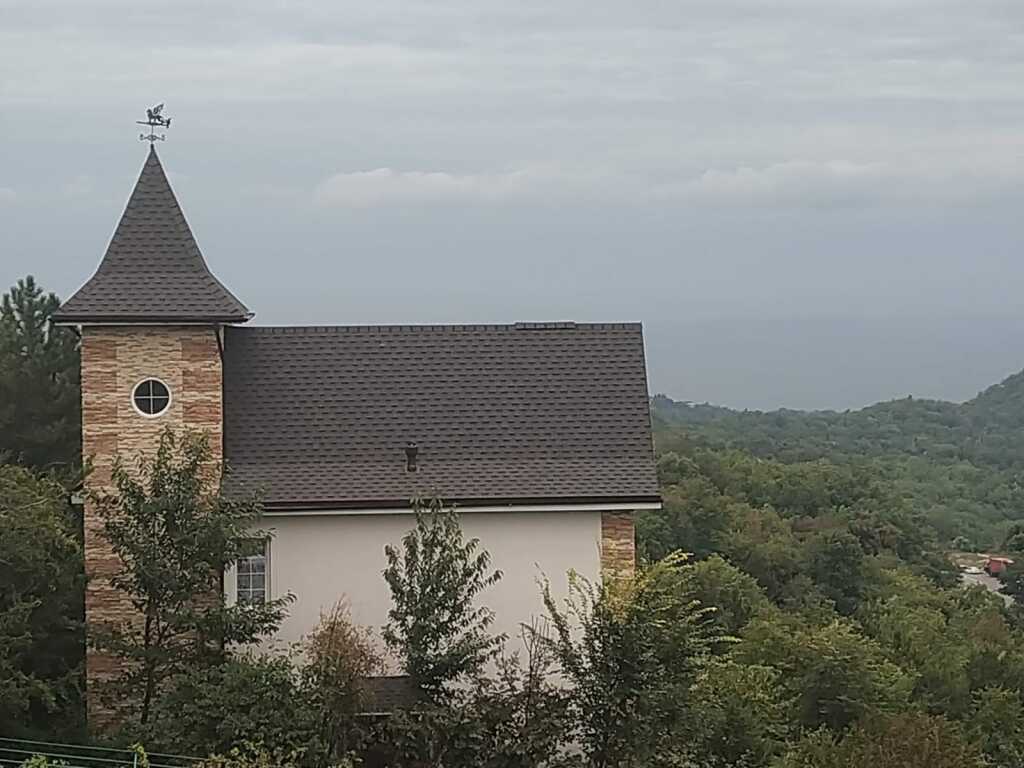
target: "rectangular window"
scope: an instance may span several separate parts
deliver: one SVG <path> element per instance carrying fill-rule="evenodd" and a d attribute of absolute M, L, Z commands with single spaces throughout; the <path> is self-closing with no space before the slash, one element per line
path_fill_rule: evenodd
<path fill-rule="evenodd" d="M 236 598 L 238 603 L 262 603 L 267 601 L 267 565 L 266 542 L 262 546 L 262 552 L 238 559 L 236 569 Z"/>

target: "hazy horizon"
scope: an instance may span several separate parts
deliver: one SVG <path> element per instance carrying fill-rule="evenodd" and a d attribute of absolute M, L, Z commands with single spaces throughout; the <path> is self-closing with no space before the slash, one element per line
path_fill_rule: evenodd
<path fill-rule="evenodd" d="M 66 297 L 95 270 L 146 154 L 134 121 L 161 100 L 174 123 L 158 150 L 210 267 L 267 325 L 552 320 L 644 321 L 652 393 L 743 408 L 848 408 L 908 395 L 962 401 L 1024 367 L 1024 263 L 1018 250 L 1024 234 L 1024 4 L 1005 0 L 864 0 L 824 4 L 807 0 L 703 0 L 677 3 L 531 2 L 348 3 L 305 0 L 284 4 L 183 2 L 154 8 L 129 0 L 0 2 L 0 287 L 32 272 L 44 287 Z"/>

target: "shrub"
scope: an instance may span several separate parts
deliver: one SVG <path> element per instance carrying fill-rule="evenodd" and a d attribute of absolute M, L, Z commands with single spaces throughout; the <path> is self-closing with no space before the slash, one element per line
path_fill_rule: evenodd
<path fill-rule="evenodd" d="M 295 768 L 298 764 L 302 753 L 284 751 L 278 748 L 270 749 L 264 746 L 262 742 L 251 742 L 247 741 L 222 753 L 210 756 L 196 765 L 195 768 Z"/>
<path fill-rule="evenodd" d="M 399 712 L 379 723 L 374 733 L 373 753 L 382 763 L 395 768 L 420 768 L 424 766 L 491 766 L 505 768 L 533 768 L 541 765 L 554 767 L 565 757 L 568 692 L 548 682 L 550 660 L 539 642 L 535 642 L 524 666 L 516 656 L 498 661 L 498 675 L 493 678 L 480 678 L 470 687 L 455 691 L 442 705 L 427 702 L 411 711 Z"/>
<path fill-rule="evenodd" d="M 336 760 L 348 758 L 359 745 L 361 731 L 358 716 L 366 703 L 365 678 L 383 671 L 383 661 L 375 646 L 370 631 L 352 624 L 346 602 L 340 601 L 327 612 L 321 614 L 320 623 L 304 643 L 305 663 L 301 672 L 304 689 L 318 717 L 321 740 L 328 753 L 325 758 Z"/>
<path fill-rule="evenodd" d="M 131 728 L 130 735 L 144 742 L 154 750 L 177 754 L 207 755 L 212 754 L 229 755 L 232 749 L 247 742 L 266 744 L 289 754 L 322 753 L 323 747 L 319 735 L 318 716 L 304 690 L 290 656 L 251 655 L 233 658 L 218 666 L 199 667 L 174 678 L 166 692 L 155 700 L 150 722 L 144 726 Z"/>

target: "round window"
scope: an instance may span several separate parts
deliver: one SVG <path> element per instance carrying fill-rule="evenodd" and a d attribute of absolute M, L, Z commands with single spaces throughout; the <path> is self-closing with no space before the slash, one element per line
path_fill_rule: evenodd
<path fill-rule="evenodd" d="M 133 402 L 136 408 L 143 414 L 149 416 L 156 416 L 166 410 L 170 403 L 170 393 L 168 387 L 162 382 L 156 379 L 145 379 L 136 386 L 133 393 Z"/>

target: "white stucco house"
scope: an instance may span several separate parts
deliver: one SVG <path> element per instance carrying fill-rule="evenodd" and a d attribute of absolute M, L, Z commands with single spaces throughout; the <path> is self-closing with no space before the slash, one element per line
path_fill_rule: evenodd
<path fill-rule="evenodd" d="M 291 592 L 297 597 L 278 639 L 294 641 L 315 626 L 321 611 L 345 595 L 356 622 L 378 628 L 385 623 L 390 598 L 382 575 L 385 544 L 398 542 L 411 525 L 410 498 L 438 496 L 459 508 L 466 533 L 479 538 L 505 576 L 485 597 L 497 616 L 496 630 L 516 637 L 520 625 L 543 611 L 536 578 L 543 572 L 558 586 L 570 568 L 592 578 L 634 566 L 633 513 L 660 506 L 653 457 L 642 329 L 637 323 L 520 323 L 508 325 L 281 327 L 252 326 L 253 313 L 213 276 L 192 235 L 153 147 L 97 272 L 60 308 L 55 321 L 79 327 L 82 341 L 83 453 L 93 461 L 92 486 L 105 487 L 114 458 L 150 448 L 166 426 L 205 430 L 229 469 L 224 481 L 226 493 L 261 492 L 266 510 L 260 526 L 274 534 L 263 554 L 241 563 L 226 585 L 229 599 L 258 600 Z M 105 579 L 116 566 L 90 506 L 86 505 L 87 619 L 113 619 L 130 610 Z M 89 654 L 89 682 L 113 673 L 112 660 Z M 282 283 L 293 284 L 286 255 L 281 256 Z M 373 258 L 371 254 L 346 254 L 345 259 Z"/>

